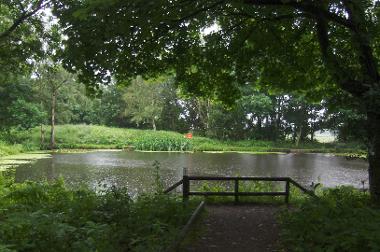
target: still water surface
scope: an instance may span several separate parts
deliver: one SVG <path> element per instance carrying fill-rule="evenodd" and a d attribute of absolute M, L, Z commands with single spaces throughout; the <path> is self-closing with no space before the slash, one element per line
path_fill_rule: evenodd
<path fill-rule="evenodd" d="M 313 182 L 320 182 L 329 187 L 340 185 L 351 185 L 361 188 L 363 179 L 368 186 L 367 162 L 360 160 L 348 160 L 344 157 L 340 157 L 324 154 L 274 154 L 260 155 L 240 153 L 202 153 L 128 152 L 124 151 L 116 152 L 104 151 L 100 152 L 65 154 L 53 154 L 51 159 L 42 159 L 32 164 L 23 165 L 16 168 L 16 181 L 33 180 L 52 180 L 62 176 L 68 184 L 75 185 L 86 184 L 93 188 L 97 188 L 100 184 L 120 186 L 127 186 L 131 194 L 146 192 L 152 190 L 154 181 L 154 169 L 152 165 L 156 159 L 160 164 L 160 174 L 165 186 L 169 186 L 179 180 L 182 175 L 183 167 L 186 167 L 190 175 L 251 176 L 288 176 L 305 185 L 309 185 Z"/>

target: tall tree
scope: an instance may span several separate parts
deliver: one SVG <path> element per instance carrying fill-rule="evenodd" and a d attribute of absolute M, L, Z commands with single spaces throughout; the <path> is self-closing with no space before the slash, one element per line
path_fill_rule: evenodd
<path fill-rule="evenodd" d="M 57 107 L 57 100 L 60 94 L 61 90 L 65 85 L 75 83 L 74 76 L 63 69 L 59 65 L 55 65 L 48 62 L 40 66 L 35 73 L 38 77 L 38 81 L 40 86 L 40 90 L 45 93 L 45 101 L 49 109 L 50 121 L 50 128 L 51 126 L 50 135 L 50 149 L 56 149 L 55 134 L 56 115 Z"/>
<path fill-rule="evenodd" d="M 168 69 L 176 71 L 177 81 L 185 91 L 197 94 L 206 94 L 218 97 L 231 104 L 239 94 L 238 86 L 247 83 L 251 83 L 291 90 L 313 91 L 313 95 L 325 95 L 333 92 L 340 88 L 365 104 L 370 141 L 368 146 L 370 191 L 374 200 L 380 202 L 380 101 L 379 53 L 377 49 L 379 45 L 379 1 L 365 0 L 330 0 L 322 1 L 300 0 L 217 0 L 203 1 L 199 0 L 123 1 L 82 1 L 62 0 L 55 5 L 55 12 L 59 18 L 67 36 L 65 62 L 67 67 L 81 71 L 80 79 L 88 84 L 110 82 L 110 73 L 118 79 L 125 79 L 137 74 L 159 73 Z M 215 27 L 214 32 L 206 33 L 205 28 Z"/>
<path fill-rule="evenodd" d="M 162 91 L 163 87 L 161 83 L 157 83 L 156 80 L 147 81 L 142 79 L 139 75 L 131 84 L 126 90 L 124 94 L 124 98 L 126 105 L 125 112 L 126 116 L 130 116 L 132 121 L 136 123 L 137 127 L 142 124 L 147 124 L 151 125 L 152 129 L 155 130 L 157 129 L 157 122 L 160 118 L 163 110 L 164 103 L 162 95 Z"/>

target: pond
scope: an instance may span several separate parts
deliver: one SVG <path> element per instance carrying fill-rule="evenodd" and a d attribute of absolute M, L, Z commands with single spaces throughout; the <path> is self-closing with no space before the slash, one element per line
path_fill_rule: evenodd
<path fill-rule="evenodd" d="M 99 186 L 127 186 L 129 191 L 133 194 L 151 191 L 154 186 L 155 176 L 153 164 L 156 159 L 160 164 L 159 172 L 164 186 L 168 186 L 180 180 L 185 166 L 188 170 L 189 175 L 250 176 L 289 176 L 304 185 L 309 185 L 313 182 L 319 182 L 328 187 L 340 185 L 351 185 L 361 188 L 363 179 L 368 187 L 367 161 L 359 160 L 348 160 L 344 157 L 340 157 L 326 154 L 266 154 L 230 153 L 183 153 L 151 152 L 102 151 L 97 152 L 62 154 L 53 154 L 51 158 L 37 160 L 33 163 L 22 165 L 16 168 L 16 182 L 27 180 L 52 180 L 61 176 L 70 185 L 76 186 L 82 184 L 86 184 L 93 188 L 99 188 Z"/>

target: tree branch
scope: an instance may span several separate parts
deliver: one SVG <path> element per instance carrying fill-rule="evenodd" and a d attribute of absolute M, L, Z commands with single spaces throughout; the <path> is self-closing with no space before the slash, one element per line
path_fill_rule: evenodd
<path fill-rule="evenodd" d="M 39 0 L 33 7 L 31 11 L 29 12 L 28 12 L 23 9 L 21 14 L 18 18 L 14 20 L 13 24 L 6 30 L 4 32 L 0 33 L 0 41 L 6 38 L 7 37 L 14 31 L 26 20 L 35 14 L 40 10 L 45 7 L 47 3 L 43 4 L 44 0 Z M 21 1 L 20 4 L 22 7 Z"/>
<path fill-rule="evenodd" d="M 328 24 L 325 19 L 320 16 L 316 18 L 316 22 L 317 34 L 321 51 L 322 57 L 330 73 L 337 82 L 344 90 L 357 97 L 361 97 L 364 93 L 368 91 L 367 87 L 363 86 L 363 83 L 353 79 L 349 78 L 350 74 L 343 70 L 346 68 L 340 66 L 337 60 L 331 51 L 330 46 L 328 35 Z"/>
<path fill-rule="evenodd" d="M 343 0 L 345 6 L 348 13 L 348 19 L 354 24 L 352 30 L 351 28 L 353 42 L 354 46 L 356 44 L 358 48 L 358 54 L 359 59 L 362 69 L 364 75 L 370 76 L 371 80 L 365 80 L 370 82 L 379 83 L 380 77 L 376 60 L 373 54 L 373 50 L 370 42 L 368 38 L 368 30 L 366 24 L 365 13 L 361 6 L 353 1 L 347 0 Z"/>
<path fill-rule="evenodd" d="M 334 13 L 329 12 L 329 11 L 319 7 L 318 4 L 297 1 L 295 0 L 291 1 L 275 0 L 244 0 L 244 3 L 252 5 L 265 6 L 279 6 L 290 7 L 308 13 L 315 15 L 319 15 L 322 14 L 324 18 L 328 20 L 344 26 L 350 29 L 352 29 L 352 23 L 348 20 Z"/>

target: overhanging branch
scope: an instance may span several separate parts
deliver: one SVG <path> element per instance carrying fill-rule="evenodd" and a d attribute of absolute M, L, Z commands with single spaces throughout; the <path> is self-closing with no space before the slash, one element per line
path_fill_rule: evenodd
<path fill-rule="evenodd" d="M 264 6 L 281 6 L 293 8 L 316 16 L 322 14 L 324 18 L 328 20 L 341 25 L 347 28 L 352 29 L 352 23 L 348 20 L 334 13 L 332 13 L 325 9 L 321 8 L 318 4 L 310 3 L 309 3 L 305 1 L 302 2 L 294 0 L 295 1 L 273 0 L 244 0 L 244 3 L 251 5 Z"/>
<path fill-rule="evenodd" d="M 46 6 L 48 2 L 47 1 L 44 5 L 44 0 L 39 0 L 32 8 L 29 12 L 23 9 L 20 16 L 14 20 L 12 25 L 7 29 L 4 32 L 0 33 L 0 41 L 4 39 L 9 36 L 13 32 L 25 21 L 29 18 L 34 15 L 40 10 Z M 21 8 L 23 6 L 21 2 L 19 2 Z"/>

